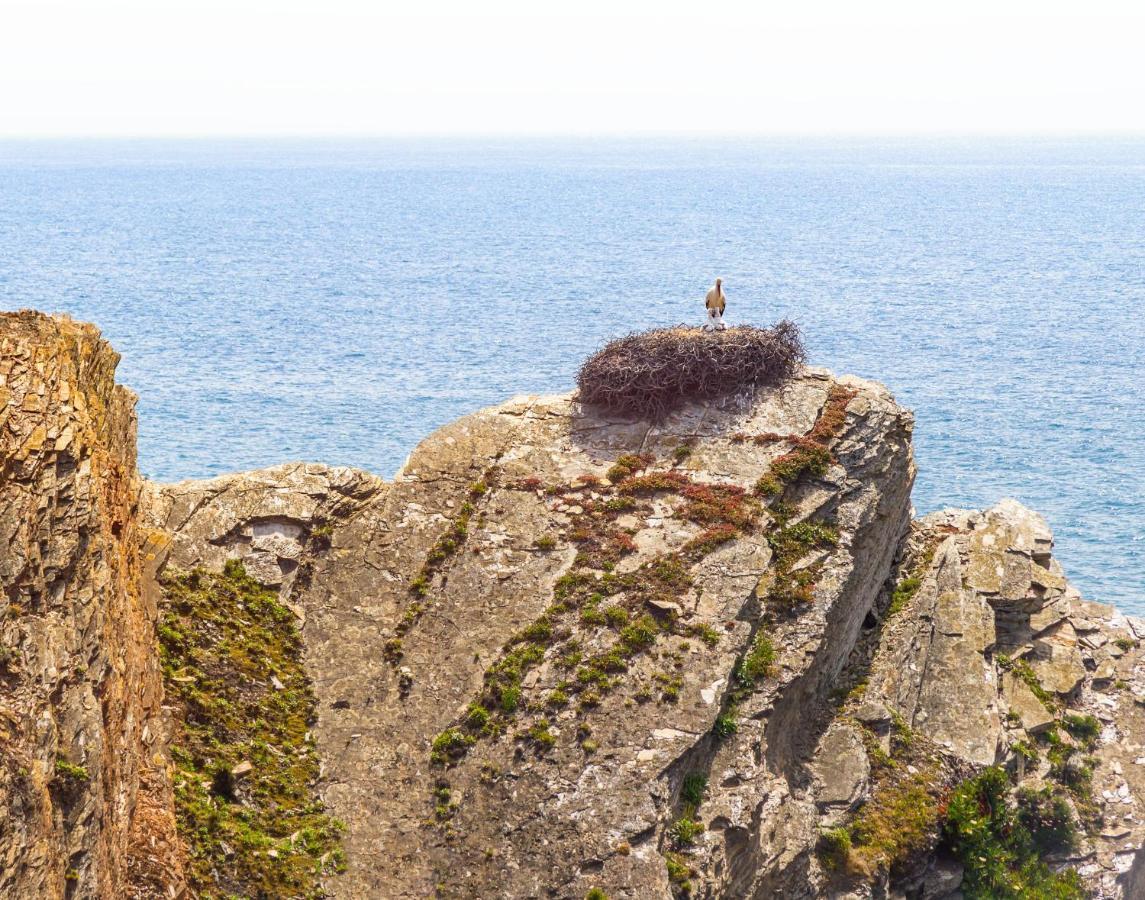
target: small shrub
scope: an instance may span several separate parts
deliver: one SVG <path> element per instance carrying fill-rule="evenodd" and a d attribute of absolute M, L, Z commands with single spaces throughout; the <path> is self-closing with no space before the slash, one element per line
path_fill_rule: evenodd
<path fill-rule="evenodd" d="M 717 739 L 725 739 L 735 734 L 738 730 L 738 724 L 736 716 L 731 710 L 720 715 L 716 720 L 713 727 L 713 733 Z"/>
<path fill-rule="evenodd" d="M 708 781 L 707 776 L 701 772 L 691 772 L 685 776 L 681 790 L 681 799 L 694 808 L 698 808 L 702 800 Z"/>
<path fill-rule="evenodd" d="M 741 681 L 748 683 L 753 683 L 769 675 L 773 672 L 774 663 L 777 653 L 770 639 L 766 634 L 758 633 L 749 652 L 739 667 L 738 674 Z"/>
<path fill-rule="evenodd" d="M 55 773 L 57 777 L 67 782 L 75 784 L 87 782 L 89 778 L 89 774 L 86 767 L 74 764 L 62 758 L 57 758 L 55 765 Z"/>
<path fill-rule="evenodd" d="M 952 850 L 966 868 L 962 889 L 968 900 L 1030 900 L 1079 900 L 1087 896 L 1076 870 L 1053 872 L 1039 857 L 1037 844 L 1028 828 L 1007 804 L 1008 782 L 1004 769 L 992 766 L 973 779 L 965 781 L 954 791 L 949 804 L 945 831 Z M 1042 839 L 1052 834 L 1054 840 L 1062 834 L 1060 823 L 1055 823 Z"/>
<path fill-rule="evenodd" d="M 681 848 L 690 846 L 695 843 L 696 838 L 705 830 L 702 823 L 685 816 L 676 821 L 669 830 L 669 835 L 675 846 Z"/>
<path fill-rule="evenodd" d="M 544 535 L 536 540 L 536 548 L 543 551 L 551 551 L 556 547 L 557 543 L 556 539 L 551 535 Z"/>
<path fill-rule="evenodd" d="M 690 878 L 694 876 L 694 871 L 688 864 L 685 857 L 678 853 L 669 852 L 664 855 L 667 870 L 670 882 L 675 885 L 686 894 L 691 892 Z"/>
<path fill-rule="evenodd" d="M 1060 789 L 1047 785 L 1040 789 L 1024 788 L 1019 791 L 1017 799 L 1017 810 L 1018 820 L 1029 832 L 1038 851 L 1043 854 L 1054 853 L 1074 848 L 1077 837 L 1077 829 L 1072 809 Z"/>
<path fill-rule="evenodd" d="M 1090 715 L 1066 714 L 1061 719 L 1062 727 L 1073 737 L 1089 746 L 1095 742 L 1101 731 L 1100 722 L 1094 717 Z"/>

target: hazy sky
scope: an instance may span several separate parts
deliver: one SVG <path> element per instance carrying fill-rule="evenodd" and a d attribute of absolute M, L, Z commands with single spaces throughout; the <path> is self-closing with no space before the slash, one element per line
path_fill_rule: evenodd
<path fill-rule="evenodd" d="M 433 134 L 802 133 L 1145 132 L 1145 1 L 970 0 L 727 2 L 481 0 L 11 0 L 0 0 L 0 135 Z"/>

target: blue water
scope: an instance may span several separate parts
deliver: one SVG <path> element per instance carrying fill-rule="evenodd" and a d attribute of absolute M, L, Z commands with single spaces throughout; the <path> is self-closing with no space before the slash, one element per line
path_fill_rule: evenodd
<path fill-rule="evenodd" d="M 1058 553 L 1072 578 L 1090 596 L 1145 614 L 1145 142 L 674 142 L 0 143 L 0 308 L 31 306 L 97 322 L 123 355 L 119 378 L 140 393 L 140 468 L 159 480 L 199 477 L 299 458 L 357 465 L 389 476 L 421 436 L 458 415 L 517 393 L 569 389 L 578 361 L 607 338 L 625 330 L 700 319 L 702 293 L 714 275 L 725 277 L 731 320 L 767 323 L 785 316 L 802 323 L 814 363 L 883 380 L 917 413 L 918 510 L 952 505 L 979 507 L 1012 495 L 1043 512 L 1057 532 Z"/>

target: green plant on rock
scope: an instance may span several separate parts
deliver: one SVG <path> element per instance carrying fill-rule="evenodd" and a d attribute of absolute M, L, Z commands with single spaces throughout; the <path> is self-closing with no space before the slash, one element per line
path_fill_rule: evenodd
<path fill-rule="evenodd" d="M 748 653 L 744 658 L 737 671 L 738 676 L 741 682 L 752 684 L 761 679 L 773 674 L 777 652 L 770 638 L 760 631 L 756 636 Z"/>
<path fill-rule="evenodd" d="M 1088 896 L 1075 869 L 1053 872 L 1039 856 L 1037 842 L 1026 825 L 1008 802 L 1009 781 L 1003 769 L 994 766 L 964 782 L 954 791 L 949 804 L 945 831 L 951 849 L 965 867 L 962 891 L 969 900 L 1079 900 Z M 1055 838 L 1063 832 L 1059 822 L 1053 826 Z"/>
<path fill-rule="evenodd" d="M 1061 725 L 1071 736 L 1088 747 L 1093 747 L 1101 731 L 1101 724 L 1094 716 L 1068 713 L 1061 717 Z"/>
<path fill-rule="evenodd" d="M 695 809 L 700 806 L 708 780 L 707 775 L 702 772 L 690 772 L 684 778 L 681 789 L 681 800 Z"/>
<path fill-rule="evenodd" d="M 885 620 L 893 617 L 904 609 L 920 588 L 925 574 L 931 566 L 937 547 L 937 541 L 932 541 L 927 546 L 911 570 L 910 574 L 901 579 L 896 585 L 885 614 Z"/>
<path fill-rule="evenodd" d="M 88 771 L 84 766 L 73 764 L 62 758 L 57 758 L 55 762 L 54 770 L 58 779 L 75 784 L 86 782 L 90 779 Z"/>
<path fill-rule="evenodd" d="M 449 728 L 437 735 L 434 739 L 431 746 L 431 759 L 435 764 L 443 765 L 451 761 L 461 758 L 476 741 L 473 736 L 465 733 L 458 728 Z"/>
<path fill-rule="evenodd" d="M 695 876 L 695 872 L 681 853 L 669 852 L 664 854 L 665 862 L 670 882 L 685 894 L 691 893 L 692 887 L 690 879 Z"/>
<path fill-rule="evenodd" d="M 1049 784 L 1040 788 L 1026 787 L 1020 789 L 1017 794 L 1017 815 L 1019 823 L 1028 831 L 1038 853 L 1044 855 L 1073 849 L 1077 842 L 1078 830 L 1073 810 L 1061 789 Z"/>
<path fill-rule="evenodd" d="M 713 733 L 716 738 L 721 740 L 729 738 L 738 731 L 738 723 L 737 714 L 734 709 L 729 709 L 717 717 L 713 726 Z"/>
<path fill-rule="evenodd" d="M 652 457 L 644 454 L 622 454 L 615 462 L 605 475 L 610 482 L 617 483 L 623 481 L 651 465 L 653 461 Z"/>
<path fill-rule="evenodd" d="M 277 593 L 249 577 L 238 560 L 230 560 L 221 575 L 200 571 L 164 578 L 163 619 L 158 633 L 167 699 L 176 709 L 171 749 L 177 825 L 188 848 L 187 877 L 199 897 L 256 896 L 323 897 L 322 875 L 345 870 L 345 859 L 340 846 L 343 826 L 325 812 L 315 789 L 320 767 L 310 732 L 315 710 L 314 694 L 302 666 L 300 637 L 294 614 L 279 602 Z"/>
<path fill-rule="evenodd" d="M 669 835 L 675 846 L 679 848 L 688 847 L 695 843 L 696 838 L 705 830 L 702 823 L 685 815 L 676 821 L 669 830 Z"/>
<path fill-rule="evenodd" d="M 850 830 L 846 827 L 838 827 L 821 833 L 816 845 L 816 852 L 825 868 L 832 871 L 839 870 L 845 868 L 852 848 L 852 840 Z"/>

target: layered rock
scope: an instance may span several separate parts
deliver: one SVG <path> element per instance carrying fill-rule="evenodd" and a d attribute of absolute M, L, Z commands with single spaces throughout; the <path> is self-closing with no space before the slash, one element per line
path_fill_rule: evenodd
<path fill-rule="evenodd" d="M 179 890 L 170 789 L 164 778 L 159 711 L 163 690 L 155 649 L 155 595 L 143 589 L 138 549 L 134 395 L 113 383 L 118 356 L 91 326 L 26 312 L 0 316 L 0 583 L 3 589 L 0 632 L 0 897 L 112 897 L 137 884 L 139 895 Z"/>
<path fill-rule="evenodd" d="M 998 764 L 1011 770 L 1018 790 L 1047 790 L 1069 803 L 1082 826 L 1076 844 L 1050 855 L 1052 864 L 1076 868 L 1093 898 L 1141 897 L 1145 822 L 1138 807 L 1145 789 L 1145 671 L 1140 641 L 1145 635 L 1145 621 L 1085 600 L 1066 581 L 1052 553 L 1052 535 L 1044 519 L 1011 499 L 983 512 L 943 511 L 916 522 L 902 564 L 902 579 L 911 581 L 894 606 L 883 608 L 884 622 L 857 645 L 848 675 L 858 695 L 838 709 L 832 728 L 817 750 L 812 767 L 835 774 L 812 789 L 823 813 L 820 826 L 829 829 L 847 818 L 839 812 L 871 799 L 865 772 L 840 751 L 844 738 L 862 742 L 864 729 L 886 736 L 893 720 L 934 744 L 946 762 L 968 773 Z M 942 891 L 931 889 L 940 878 L 924 859 L 905 882 L 911 896 L 960 898 L 959 878 L 949 879 Z M 833 880 L 814 860 L 814 879 L 822 887 Z M 870 896 L 874 886 L 849 884 L 855 896 Z"/>
<path fill-rule="evenodd" d="M 977 863 L 954 852 L 948 808 L 967 785 L 1003 766 L 1009 804 L 1039 796 L 1078 823 L 1077 838 L 1040 855 L 1035 876 L 1074 871 L 1096 898 L 1145 895 L 1145 829 L 1136 806 L 1145 784 L 1145 623 L 1081 598 L 1064 580 L 1045 521 L 1011 500 L 984 512 L 946 511 L 910 524 L 911 418 L 880 385 L 809 369 L 784 386 L 688 407 L 659 424 L 602 416 L 568 396 L 519 398 L 461 419 L 425 439 L 391 483 L 355 469 L 298 463 L 204 481 L 140 486 L 134 470 L 133 397 L 112 383 L 117 358 L 91 327 L 26 313 L 1 320 L 0 524 L 7 543 L 0 564 L 8 611 L 0 622 L 0 862 L 0 897 L 176 896 L 182 889 L 166 768 L 156 627 L 161 575 L 239 561 L 296 612 L 319 711 L 312 731 L 323 761 L 322 800 L 346 825 L 347 872 L 326 878 L 333 896 L 583 897 L 598 887 L 610 897 L 904 897 L 936 900 L 982 893 Z M 194 778 L 204 802 L 256 802 L 239 790 L 231 798 Z M 302 836 L 278 835 L 284 851 Z M 285 688 L 266 678 L 265 697 Z"/>
<path fill-rule="evenodd" d="M 304 577 L 296 577 L 288 595 L 305 617 L 303 634 L 322 709 L 316 731 L 326 770 L 325 800 L 348 825 L 349 871 L 329 885 L 340 896 L 451 894 L 580 896 L 599 883 L 616 896 L 667 896 L 671 890 L 665 860 L 684 776 L 702 771 L 709 780 L 710 829 L 692 860 L 693 882 L 729 895 L 748 891 L 792 837 L 759 827 L 791 797 L 785 772 L 808 748 L 801 710 L 826 696 L 878 594 L 909 516 L 911 418 L 876 384 L 811 372 L 784 388 L 741 399 L 739 405 L 693 407 L 659 425 L 601 418 L 566 397 L 524 398 L 465 418 L 426 439 L 388 489 L 346 471 L 336 477 L 355 498 L 327 517 L 330 545 L 304 554 Z M 776 575 L 768 536 L 779 526 L 767 512 L 751 530 L 693 562 L 689 590 L 649 611 L 672 621 L 650 651 L 628 659 L 602 698 L 556 706 L 548 699 L 578 672 L 557 662 L 574 645 L 585 658 L 606 649 L 612 633 L 586 627 L 572 615 L 521 684 L 521 697 L 502 734 L 482 739 L 461 759 L 435 765 L 429 743 L 460 722 L 515 635 L 544 617 L 577 555 L 576 532 L 588 507 L 616 495 L 605 475 L 624 454 L 645 454 L 648 473 L 672 472 L 699 484 L 746 491 L 823 416 L 833 390 L 842 394 L 842 423 L 831 441 L 834 459 L 821 477 L 801 482 L 786 495 L 785 523 L 822 522 L 836 537 L 796 563 L 817 568 L 811 603 L 767 626 L 778 655 L 770 683 L 729 703 L 740 661 L 760 635 L 764 597 Z M 284 500 L 278 474 L 257 473 L 244 480 L 162 487 L 155 521 L 173 524 L 175 556 L 183 565 L 260 553 L 251 526 L 283 517 Z M 665 489 L 615 519 L 631 540 L 615 571 L 621 575 L 679 552 L 704 531 L 682 511 L 680 497 Z M 426 568 L 461 515 L 468 523 L 459 550 Z M 711 732 L 721 716 L 737 731 L 720 743 Z M 284 516 L 307 529 L 314 515 L 295 511 Z M 539 752 L 521 733 L 541 733 Z M 411 607 L 426 606 L 407 629 Z"/>

